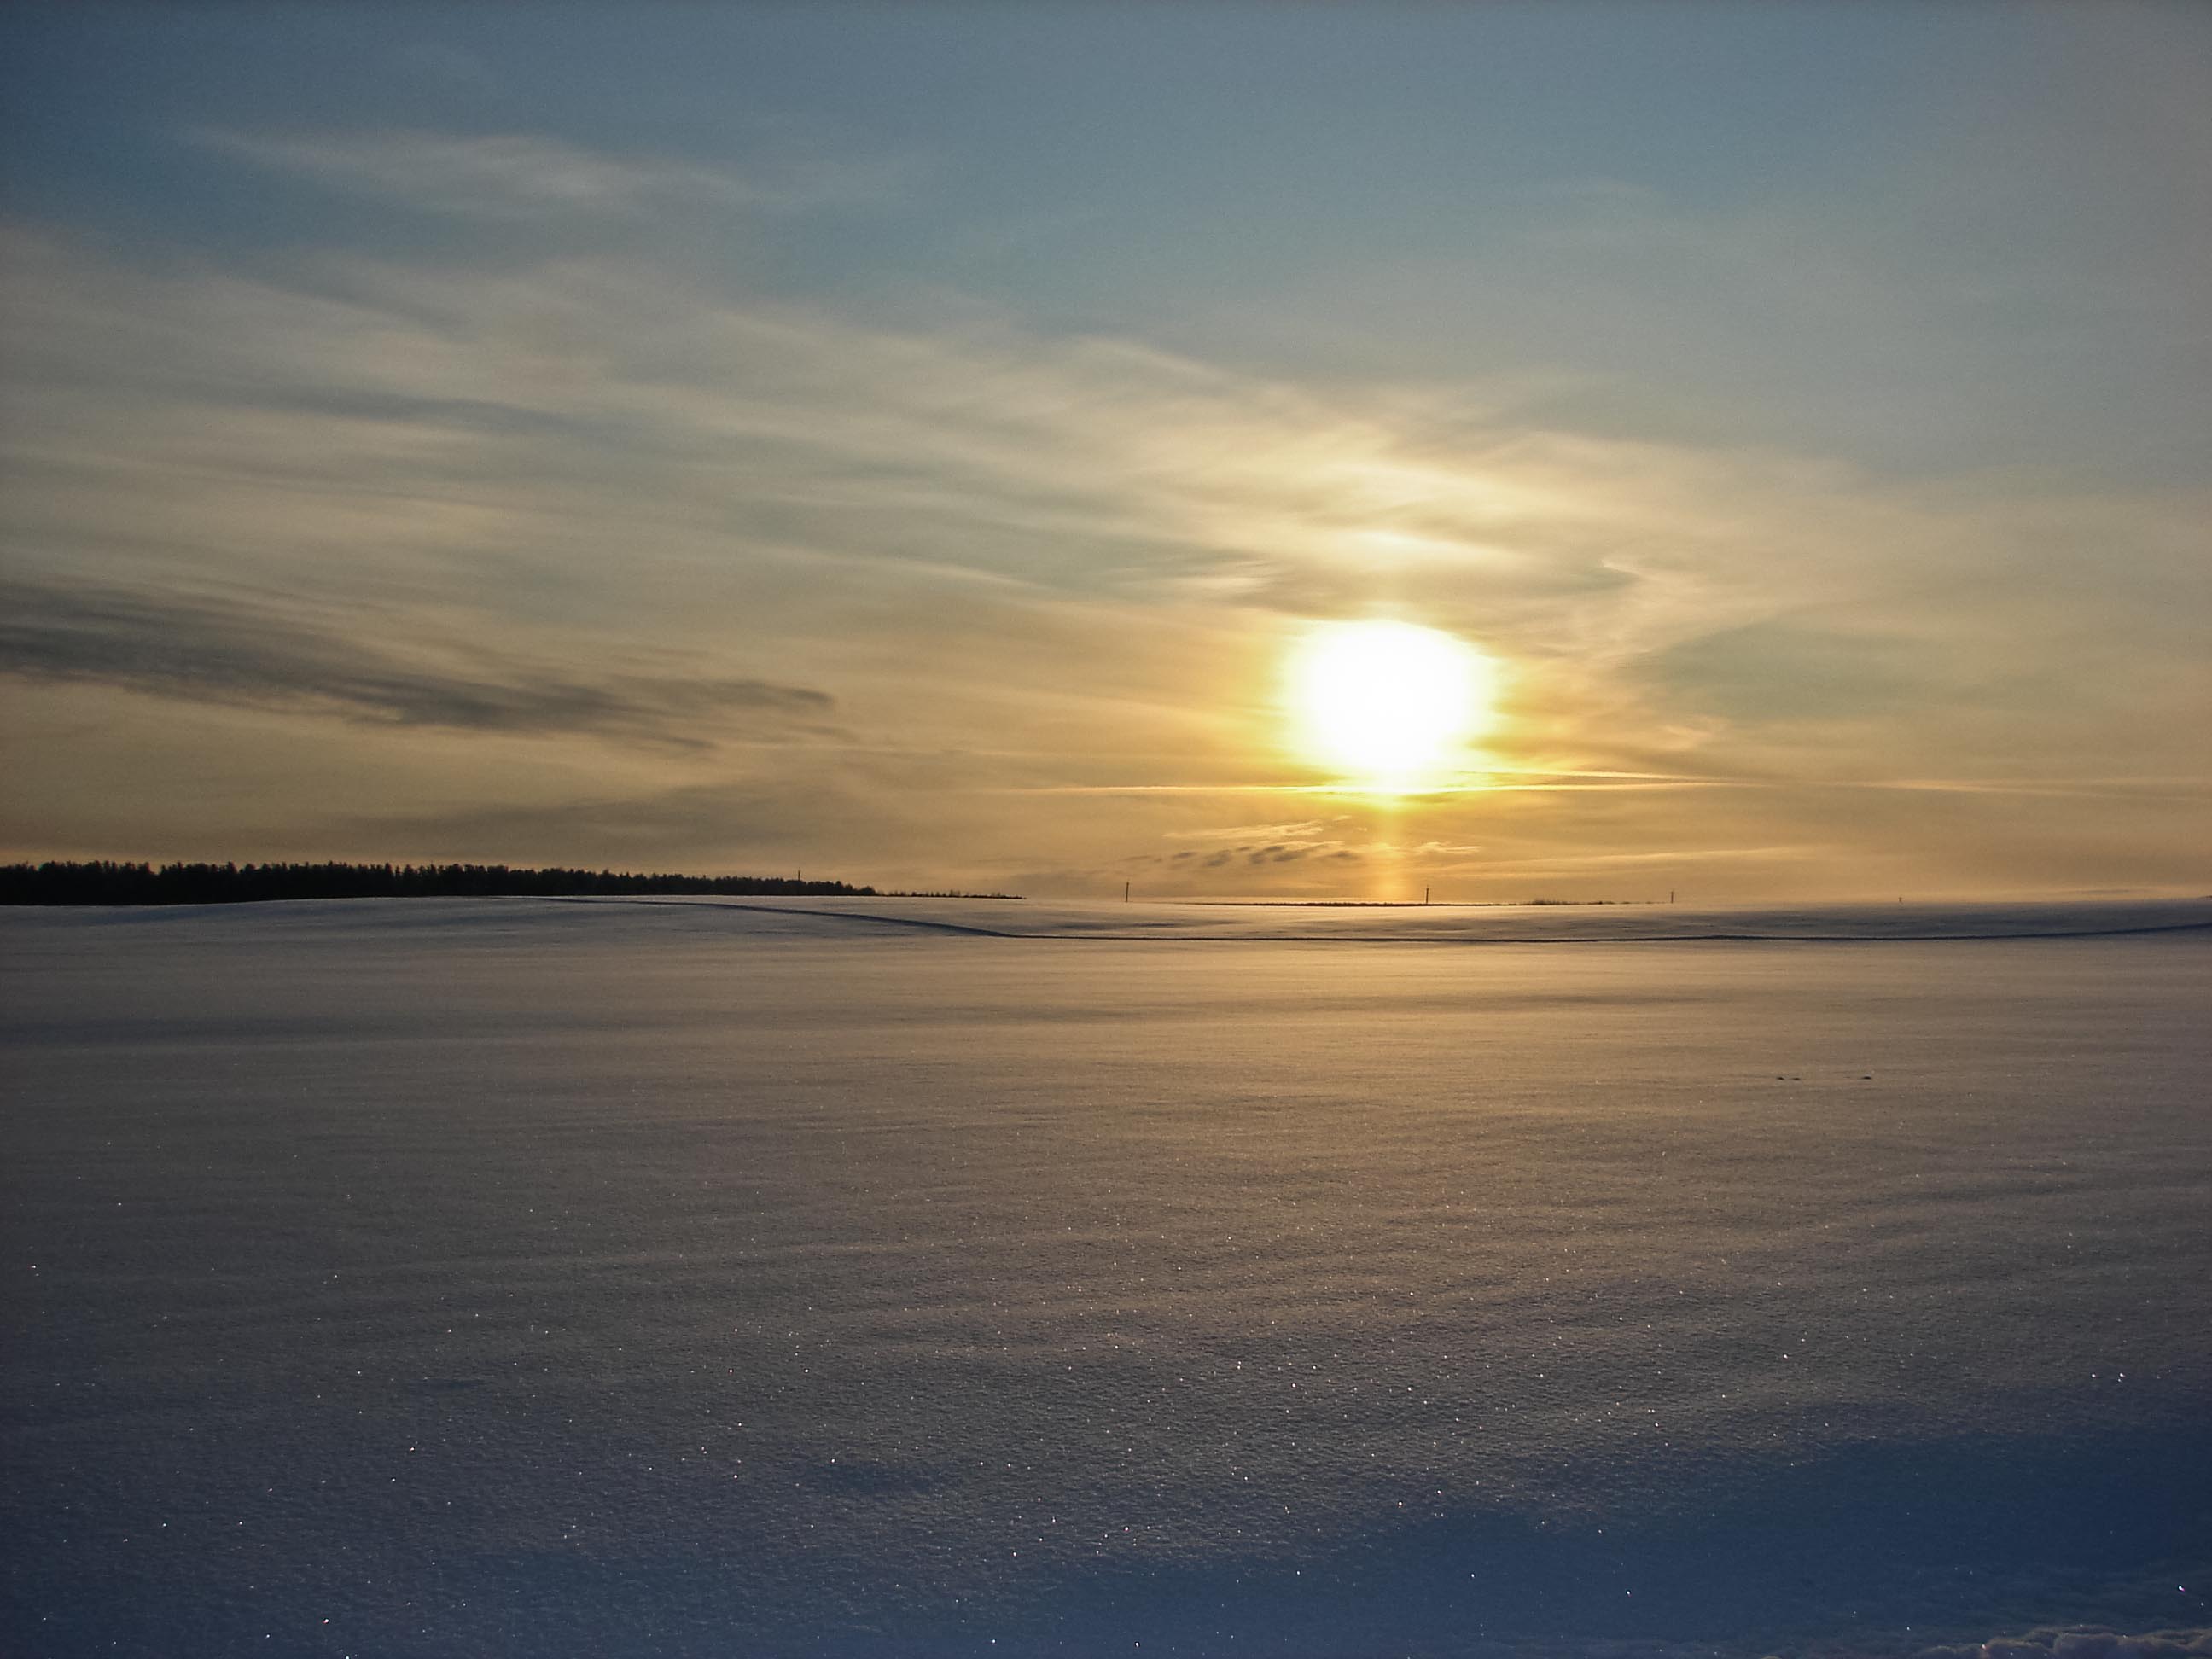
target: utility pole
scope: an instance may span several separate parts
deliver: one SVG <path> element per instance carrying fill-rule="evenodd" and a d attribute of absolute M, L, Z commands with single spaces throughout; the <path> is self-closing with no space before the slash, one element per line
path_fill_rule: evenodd
<path fill-rule="evenodd" d="M 1130 883 L 1125 880 L 1124 901 L 1127 904 L 1130 898 Z"/>
<path fill-rule="evenodd" d="M 1424 895 L 1424 907 L 1430 905 L 1431 889 L 1425 885 Z"/>

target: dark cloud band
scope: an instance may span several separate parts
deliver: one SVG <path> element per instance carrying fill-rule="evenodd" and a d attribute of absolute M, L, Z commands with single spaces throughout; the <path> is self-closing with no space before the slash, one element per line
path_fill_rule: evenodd
<path fill-rule="evenodd" d="M 613 673 L 593 680 L 483 658 L 473 660 L 471 672 L 415 664 L 385 647 L 244 604 L 183 596 L 150 596 L 87 586 L 0 582 L 0 672 L 26 679 L 94 683 L 181 699 L 240 706 L 322 708 L 361 723 L 522 734 L 599 734 L 694 748 L 725 738 L 823 732 L 835 700 L 819 690 L 745 678 Z"/>

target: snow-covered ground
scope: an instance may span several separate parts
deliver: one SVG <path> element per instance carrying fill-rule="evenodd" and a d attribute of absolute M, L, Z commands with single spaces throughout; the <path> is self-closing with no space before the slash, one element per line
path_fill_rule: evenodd
<path fill-rule="evenodd" d="M 771 898 L 653 902 L 441 901 L 0 914 L 6 1099 L 0 1188 L 0 1653 L 368 1655 L 1465 1654 L 1833 1649 L 1902 1654 L 2063 1622 L 2186 1632 L 2212 1625 L 2212 904 L 1697 912 L 1683 908 L 1388 910 Z"/>

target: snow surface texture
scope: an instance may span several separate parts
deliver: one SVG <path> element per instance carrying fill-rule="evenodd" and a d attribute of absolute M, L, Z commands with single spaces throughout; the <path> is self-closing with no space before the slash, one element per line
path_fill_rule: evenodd
<path fill-rule="evenodd" d="M 717 899 L 677 902 L 384 902 L 0 915 L 8 1105 L 0 1164 L 0 1652 L 34 1654 L 816 1655 L 1936 1652 L 2020 1632 L 2002 1651 L 2071 1659 L 2212 1652 L 2212 905 L 1699 914 L 1665 908 L 1419 911 Z M 1705 942 L 1595 943 L 1673 928 Z"/>

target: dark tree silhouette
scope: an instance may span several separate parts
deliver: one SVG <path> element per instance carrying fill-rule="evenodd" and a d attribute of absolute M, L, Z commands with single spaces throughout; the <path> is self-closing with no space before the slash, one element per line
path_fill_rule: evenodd
<path fill-rule="evenodd" d="M 840 882 L 747 876 L 713 877 L 557 868 L 514 868 L 501 865 L 366 865 L 336 862 L 246 864 L 175 863 L 162 865 L 104 861 L 0 865 L 0 905 L 143 905 L 243 902 L 316 898 L 697 894 L 877 896 L 877 889 Z"/>

